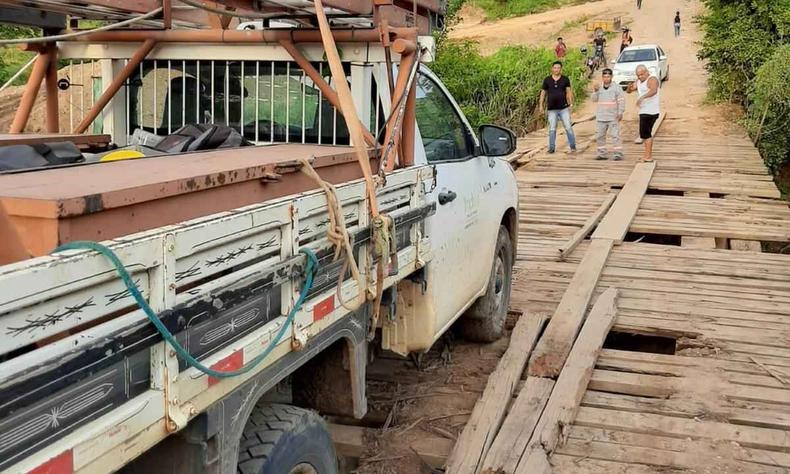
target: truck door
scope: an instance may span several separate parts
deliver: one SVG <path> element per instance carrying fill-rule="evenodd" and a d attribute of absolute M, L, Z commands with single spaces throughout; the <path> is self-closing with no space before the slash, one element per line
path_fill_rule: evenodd
<path fill-rule="evenodd" d="M 440 334 L 482 293 L 490 272 L 495 232 L 489 232 L 496 218 L 481 205 L 491 185 L 486 188 L 491 172 L 488 159 L 477 154 L 477 142 L 469 126 L 459 113 L 456 105 L 443 88 L 426 70 L 418 75 L 416 97 L 416 116 L 419 133 L 427 162 L 435 166 L 437 173 L 437 186 L 432 193 L 437 203 L 437 213 L 428 221 L 426 231 L 431 238 L 434 257 L 428 268 L 428 288 L 436 317 L 434 337 Z"/>

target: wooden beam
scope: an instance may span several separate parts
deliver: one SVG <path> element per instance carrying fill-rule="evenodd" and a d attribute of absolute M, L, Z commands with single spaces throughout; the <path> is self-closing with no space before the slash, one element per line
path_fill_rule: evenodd
<path fill-rule="evenodd" d="M 576 337 L 582 325 L 586 311 L 607 259 L 613 246 L 613 241 L 606 239 L 594 239 L 590 244 L 584 257 L 578 267 L 554 314 L 529 361 L 528 372 L 530 376 L 555 378 L 559 375 Z"/>
<path fill-rule="evenodd" d="M 611 239 L 618 244 L 622 243 L 635 216 L 649 184 L 656 166 L 655 162 L 637 163 L 614 203 L 610 211 L 603 219 L 593 235 L 593 239 Z"/>
<path fill-rule="evenodd" d="M 492 474 L 502 472 L 514 472 L 519 460 L 527 445 L 556 383 L 551 379 L 538 377 L 528 377 L 520 391 L 509 413 L 496 436 L 483 462 L 481 472 L 485 474 Z"/>
<path fill-rule="evenodd" d="M 560 260 L 564 260 L 578 245 L 587 235 L 595 225 L 597 225 L 609 209 L 617 196 L 617 193 L 609 193 L 606 197 L 604 201 L 588 219 L 578 231 L 564 244 L 558 249 L 560 254 Z"/>
<path fill-rule="evenodd" d="M 616 288 L 610 286 L 597 300 L 566 362 L 532 436 L 524 456 L 519 463 L 515 473 L 521 474 L 545 472 L 548 465 L 548 456 L 563 442 L 568 428 L 575 418 L 605 339 L 614 323 L 617 310 L 617 300 L 618 292 Z"/>
<path fill-rule="evenodd" d="M 466 473 L 471 474 L 477 473 L 504 419 L 509 403 L 515 392 L 516 386 L 521 377 L 529 355 L 537 340 L 546 318 L 542 315 L 532 316 L 527 315 L 521 317 L 516 324 L 507 350 L 499 362 L 494 372 L 489 376 L 487 384 L 482 396 L 476 404 L 471 416 L 459 438 L 448 461 L 447 472 L 454 474 Z"/>

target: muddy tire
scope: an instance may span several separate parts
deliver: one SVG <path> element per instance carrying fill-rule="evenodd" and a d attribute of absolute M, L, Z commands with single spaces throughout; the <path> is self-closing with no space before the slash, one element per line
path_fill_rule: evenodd
<path fill-rule="evenodd" d="M 470 308 L 462 318 L 461 325 L 463 336 L 470 341 L 479 342 L 493 342 L 502 337 L 509 304 L 510 296 L 513 260 L 513 250 L 508 231 L 505 227 L 500 227 L 498 234 L 487 291 Z"/>
<path fill-rule="evenodd" d="M 274 404 L 261 402 L 253 409 L 240 441 L 238 467 L 237 472 L 241 474 L 338 474 L 338 469 L 334 446 L 323 419 L 315 412 L 287 405 Z"/>

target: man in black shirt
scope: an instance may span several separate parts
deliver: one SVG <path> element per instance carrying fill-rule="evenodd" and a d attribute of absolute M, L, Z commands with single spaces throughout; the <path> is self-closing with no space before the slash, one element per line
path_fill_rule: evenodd
<path fill-rule="evenodd" d="M 573 94 L 569 78 L 562 74 L 562 62 L 556 61 L 552 67 L 552 74 L 546 77 L 543 82 L 539 100 L 539 109 L 541 113 L 548 109 L 549 137 L 549 153 L 555 153 L 557 123 L 558 118 L 562 121 L 572 153 L 576 152 L 576 143 L 571 121 L 571 108 L 573 104 Z"/>

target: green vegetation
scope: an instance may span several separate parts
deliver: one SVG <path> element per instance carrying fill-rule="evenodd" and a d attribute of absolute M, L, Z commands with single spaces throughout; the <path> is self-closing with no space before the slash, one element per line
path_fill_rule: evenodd
<path fill-rule="evenodd" d="M 510 17 L 530 14 L 556 8 L 563 5 L 583 3 L 588 0 L 467 0 L 472 4 L 480 8 L 485 12 L 487 19 L 493 20 Z M 463 1 L 458 2 L 463 4 Z"/>
<path fill-rule="evenodd" d="M 33 53 L 22 51 L 15 46 L 8 46 L 6 47 L 0 47 L 0 85 L 4 84 L 12 75 L 34 55 Z M 0 39 L 7 39 L 39 36 L 40 32 L 36 29 L 32 28 L 0 24 Z M 29 69 L 13 83 L 16 84 L 23 84 L 28 76 Z"/>
<path fill-rule="evenodd" d="M 541 118 L 535 112 L 543 78 L 548 74 L 555 59 L 554 52 L 544 48 L 504 47 L 491 56 L 481 56 L 474 42 L 461 42 L 443 41 L 439 48 L 436 62 L 431 67 L 440 77 L 458 102 L 472 125 L 476 127 L 484 123 L 493 123 L 510 128 L 519 135 L 535 129 Z M 582 59 L 578 52 L 570 51 L 564 61 L 566 65 L 563 72 L 571 79 L 576 97 L 582 97 L 587 80 L 584 74 Z"/>
<path fill-rule="evenodd" d="M 779 174 L 782 167 L 790 166 L 790 136 L 787 132 L 790 126 L 790 91 L 787 86 L 790 79 L 790 0 L 765 1 L 761 0 L 705 0 L 708 12 L 698 20 L 706 32 L 699 55 L 706 62 L 710 75 L 710 98 L 719 101 L 729 101 L 742 105 L 746 110 L 745 124 L 759 147 L 766 164 L 773 173 Z"/>

